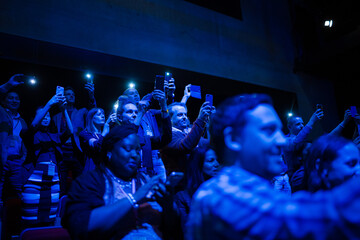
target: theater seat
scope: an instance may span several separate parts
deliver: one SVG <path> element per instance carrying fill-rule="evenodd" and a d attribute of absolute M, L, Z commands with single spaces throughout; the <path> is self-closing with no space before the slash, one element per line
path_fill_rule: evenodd
<path fill-rule="evenodd" d="M 70 236 L 68 232 L 65 228 L 59 227 L 42 227 L 38 228 L 29 228 L 24 230 L 20 235 L 20 239 L 23 240 L 50 240 L 48 239 L 55 240 L 71 240 Z"/>

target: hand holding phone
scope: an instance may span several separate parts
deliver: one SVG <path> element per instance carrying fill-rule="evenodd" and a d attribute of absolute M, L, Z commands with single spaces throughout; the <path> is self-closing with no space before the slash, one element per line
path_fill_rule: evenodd
<path fill-rule="evenodd" d="M 174 172 L 170 173 L 165 184 L 165 185 L 170 187 L 174 187 L 179 184 L 179 182 L 183 179 L 184 175 L 184 173 L 180 172 Z"/>
<path fill-rule="evenodd" d="M 60 95 L 64 96 L 64 87 L 58 86 L 56 88 L 56 95 Z"/>

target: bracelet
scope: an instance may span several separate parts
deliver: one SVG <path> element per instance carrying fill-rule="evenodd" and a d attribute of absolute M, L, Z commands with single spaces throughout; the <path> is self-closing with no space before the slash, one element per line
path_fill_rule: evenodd
<path fill-rule="evenodd" d="M 132 194 L 129 193 L 128 196 L 130 197 L 128 198 L 130 202 L 134 208 L 134 209 L 138 209 L 139 207 L 139 205 L 135 199 Z"/>

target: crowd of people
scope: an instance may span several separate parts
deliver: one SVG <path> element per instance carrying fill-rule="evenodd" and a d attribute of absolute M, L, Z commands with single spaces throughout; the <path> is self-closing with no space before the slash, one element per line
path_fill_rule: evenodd
<path fill-rule="evenodd" d="M 192 121 L 187 116 L 187 102 L 190 97 L 190 85 L 186 86 L 179 102 L 175 101 L 175 82 L 173 78 L 164 82 L 164 88 L 153 90 L 142 98 L 134 87 L 127 89 L 118 97 L 116 107 L 109 114 L 97 105 L 94 93 L 95 86 L 90 81 L 84 85 L 89 97 L 89 106 L 79 109 L 75 107 L 75 89 L 66 87 L 37 109 L 31 124 L 22 119 L 19 112 L 20 97 L 15 89 L 22 83 L 22 74 L 16 74 L 0 87 L 1 102 L 0 111 L 0 141 L 1 165 L 0 192 L 3 203 L 10 198 L 21 198 L 21 218 L 19 222 L 22 229 L 57 225 L 60 198 L 66 198 L 66 203 L 61 216 L 61 224 L 69 233 L 72 239 L 360 239 L 360 189 L 357 178 L 360 172 L 359 158 L 360 139 L 359 135 L 360 115 L 345 111 L 344 120 L 330 132 L 310 142 L 308 138 L 316 124 L 326 118 L 323 108 L 317 108 L 306 125 L 301 116 L 288 117 L 287 126 L 289 133 L 286 137 L 282 131 L 283 125 L 274 108 L 270 96 L 263 94 L 244 94 L 228 98 L 216 107 L 206 100 L 200 107 L 198 117 Z M 350 139 L 342 136 L 343 129 L 352 119 L 356 126 L 354 137 Z"/>

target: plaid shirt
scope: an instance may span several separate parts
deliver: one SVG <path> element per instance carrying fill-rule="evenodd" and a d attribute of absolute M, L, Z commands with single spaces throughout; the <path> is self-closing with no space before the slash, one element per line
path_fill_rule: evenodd
<path fill-rule="evenodd" d="M 314 194 L 306 192 L 298 192 L 291 197 L 275 191 L 268 181 L 258 176 L 248 172 L 238 167 L 234 167 L 222 169 L 219 175 L 204 183 L 194 196 L 187 226 L 187 239 L 267 239 L 360 239 L 360 187 L 356 178 L 331 191 L 320 191 Z"/>

